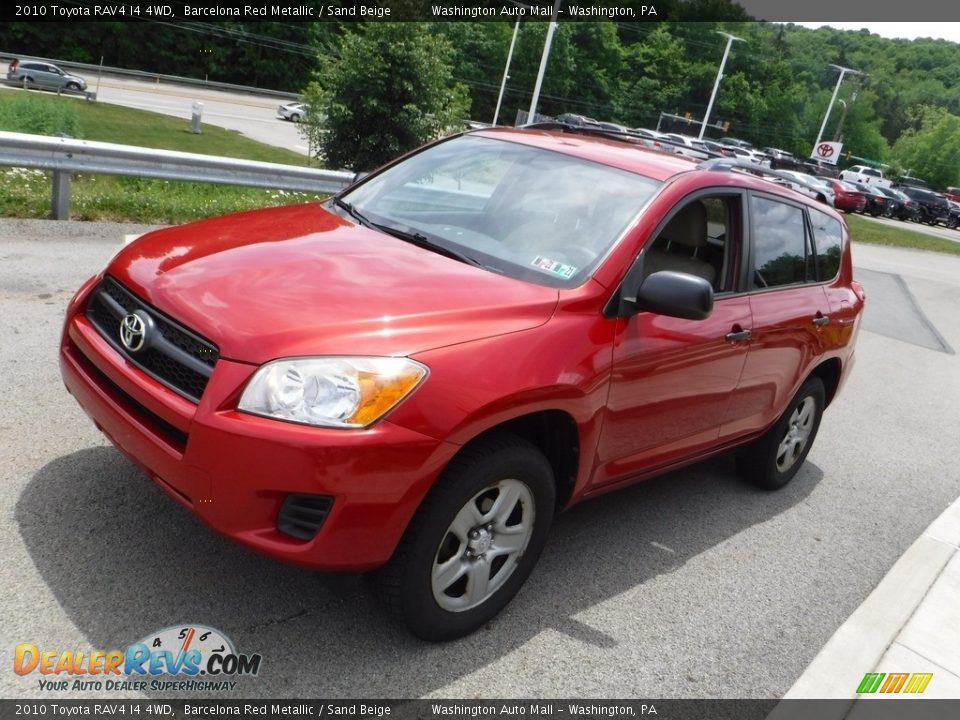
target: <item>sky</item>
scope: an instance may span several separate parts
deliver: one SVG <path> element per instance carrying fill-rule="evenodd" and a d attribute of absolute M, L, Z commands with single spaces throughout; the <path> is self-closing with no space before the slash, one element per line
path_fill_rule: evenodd
<path fill-rule="evenodd" d="M 859 30 L 865 27 L 871 32 L 886 38 L 897 38 L 912 39 L 926 37 L 946 39 L 960 44 L 960 23 L 954 22 L 844 22 L 827 21 L 823 22 L 797 22 L 793 24 L 816 28 L 826 25 L 842 30 Z"/>

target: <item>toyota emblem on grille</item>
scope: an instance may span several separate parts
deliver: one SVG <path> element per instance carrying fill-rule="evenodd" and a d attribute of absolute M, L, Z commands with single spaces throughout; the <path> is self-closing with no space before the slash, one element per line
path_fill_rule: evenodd
<path fill-rule="evenodd" d="M 120 325 L 120 338 L 122 343 L 125 348 L 132 352 L 139 352 L 144 346 L 147 339 L 147 325 L 144 320 L 137 313 L 130 313 L 123 318 Z"/>

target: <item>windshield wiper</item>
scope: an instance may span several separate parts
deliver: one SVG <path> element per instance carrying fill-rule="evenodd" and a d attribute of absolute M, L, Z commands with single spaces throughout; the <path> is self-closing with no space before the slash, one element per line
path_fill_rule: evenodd
<path fill-rule="evenodd" d="M 333 198 L 333 202 L 337 207 L 341 208 L 359 223 L 364 226 L 370 228 L 375 228 L 375 224 L 367 218 L 350 203 L 337 196 Z"/>
<path fill-rule="evenodd" d="M 422 233 L 379 223 L 371 223 L 373 227 L 400 239 L 415 245 L 449 257 L 470 265 L 486 269 L 491 269 L 476 259 L 461 252 L 435 242 Z"/>
<path fill-rule="evenodd" d="M 338 197 L 333 197 L 333 203 L 345 211 L 360 224 L 371 229 L 376 229 L 415 245 L 447 256 L 473 266 L 491 270 L 491 268 L 470 256 L 432 241 L 424 234 L 414 231 L 374 222 L 365 216 L 350 203 Z"/>

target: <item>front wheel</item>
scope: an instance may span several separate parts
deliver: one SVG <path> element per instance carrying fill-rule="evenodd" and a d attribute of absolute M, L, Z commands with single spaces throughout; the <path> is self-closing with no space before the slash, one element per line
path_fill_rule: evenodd
<path fill-rule="evenodd" d="M 80 85 L 75 82 L 71 82 L 66 84 L 66 89 L 74 91 L 78 91 L 81 90 Z"/>
<path fill-rule="evenodd" d="M 811 377 L 805 381 L 774 426 L 758 439 L 738 453 L 737 464 L 739 471 L 747 480 L 764 489 L 774 490 L 784 487 L 796 474 L 803 463 L 816 437 L 825 404 L 825 391 L 823 383 L 818 377 Z"/>
<path fill-rule="evenodd" d="M 515 595 L 528 576 L 545 544 L 555 507 L 555 489 L 552 468 L 539 449 L 517 437 L 505 435 L 482 439 L 464 449 L 448 466 L 415 515 L 389 564 L 371 576 L 384 604 L 419 638 L 432 641 L 450 640 L 468 634 L 491 620 Z"/>

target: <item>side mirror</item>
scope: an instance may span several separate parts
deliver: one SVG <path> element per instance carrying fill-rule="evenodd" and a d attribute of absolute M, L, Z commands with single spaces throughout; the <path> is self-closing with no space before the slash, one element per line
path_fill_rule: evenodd
<path fill-rule="evenodd" d="M 635 310 L 644 310 L 663 315 L 686 319 L 701 320 L 709 317 L 713 309 L 714 297 L 711 284 L 703 278 L 685 273 L 664 270 L 652 273 L 642 281 L 632 304 Z"/>

